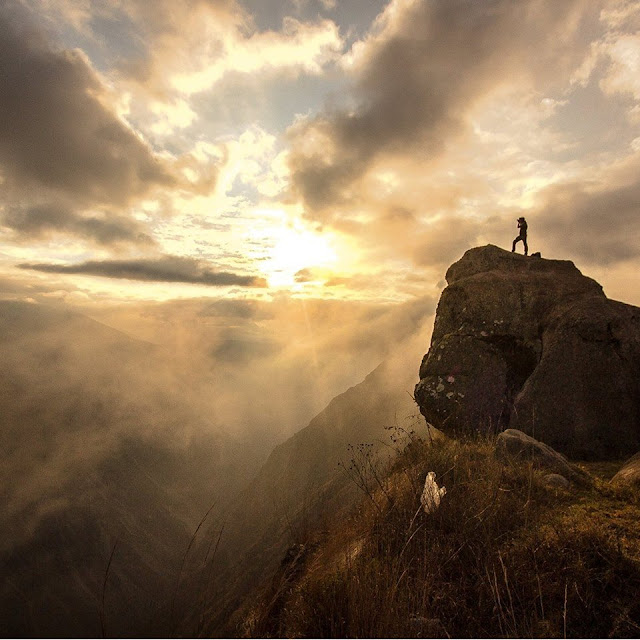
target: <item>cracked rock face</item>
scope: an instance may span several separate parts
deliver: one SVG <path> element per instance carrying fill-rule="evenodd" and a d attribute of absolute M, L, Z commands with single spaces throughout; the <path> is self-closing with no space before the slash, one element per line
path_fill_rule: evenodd
<path fill-rule="evenodd" d="M 573 457 L 597 459 L 614 458 L 634 453 L 640 449 L 640 309 L 607 299 L 598 283 L 582 275 L 571 262 L 521 256 L 490 245 L 469 250 L 447 272 L 448 287 L 443 291 L 439 304 L 430 348 L 422 363 L 415 397 L 426 420 L 449 435 L 479 431 L 500 431 L 509 427 L 519 429 Z"/>

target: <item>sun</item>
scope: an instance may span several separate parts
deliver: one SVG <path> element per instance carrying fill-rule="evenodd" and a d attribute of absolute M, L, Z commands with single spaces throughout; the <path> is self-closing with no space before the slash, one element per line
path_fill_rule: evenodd
<path fill-rule="evenodd" d="M 326 267 L 338 261 L 336 253 L 327 234 L 322 234 L 303 228 L 299 224 L 272 229 L 272 236 L 274 243 L 270 258 L 265 265 L 269 281 L 272 286 L 290 286 L 296 284 L 295 276 L 301 269 L 310 268 Z"/>

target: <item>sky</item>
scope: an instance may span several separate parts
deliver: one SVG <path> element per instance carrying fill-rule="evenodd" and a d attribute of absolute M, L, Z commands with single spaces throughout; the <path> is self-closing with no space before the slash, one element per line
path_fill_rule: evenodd
<path fill-rule="evenodd" d="M 0 8 L 0 295 L 36 301 L 53 300 L 89 306 L 196 298 L 272 301 L 290 297 L 392 303 L 438 295 L 447 267 L 470 247 L 491 243 L 510 249 L 519 215 L 528 219 L 530 249 L 548 258 L 568 259 L 603 285 L 609 297 L 640 305 L 640 1 L 624 0 L 188 0 L 5 0 Z"/>

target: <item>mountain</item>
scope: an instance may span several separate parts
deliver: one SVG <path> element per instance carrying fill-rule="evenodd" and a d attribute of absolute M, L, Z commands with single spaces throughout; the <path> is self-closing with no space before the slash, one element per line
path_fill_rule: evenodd
<path fill-rule="evenodd" d="M 449 434 L 477 431 L 499 431 L 509 427 L 521 430 L 578 459 L 617 459 L 640 450 L 640 308 L 607 299 L 598 283 L 582 275 L 572 262 L 521 256 L 491 245 L 471 249 L 446 272 L 448 287 L 443 291 L 437 311 L 430 349 L 423 359 L 415 395 L 425 420 Z"/>
<path fill-rule="evenodd" d="M 3 508 L 0 565 L 4 579 L 0 591 L 0 620 L 6 635 L 79 636 L 150 634 L 165 635 L 181 562 L 197 522 L 213 500 L 245 479 L 224 457 L 231 444 L 192 401 L 194 380 L 175 375 L 170 356 L 154 345 L 130 337 L 82 315 L 42 305 L 0 301 L 0 439 L 1 451 L 0 480 Z"/>
<path fill-rule="evenodd" d="M 6 578 L 0 589 L 0 622 L 13 635 L 77 636 L 186 634 L 203 620 L 200 602 L 210 616 L 224 619 L 248 588 L 259 583 L 293 539 L 325 513 L 332 515 L 350 505 L 358 492 L 347 474 L 350 458 L 365 453 L 377 461 L 391 448 L 390 430 L 415 429 L 418 416 L 410 393 L 416 377 L 404 364 L 419 344 L 402 337 L 392 341 L 396 353 L 365 380 L 333 400 L 306 428 L 268 455 L 276 435 L 262 432 L 258 421 L 239 433 L 228 433 L 216 420 L 216 382 L 219 372 L 186 367 L 168 349 L 132 337 L 87 317 L 60 307 L 0 300 L 0 441 L 2 445 L 1 488 L 5 508 L 0 539 L 0 565 Z M 253 416 L 265 415 L 275 402 L 262 403 L 258 393 L 247 399 Z M 403 324 L 411 336 L 425 319 L 414 310 Z M 317 388 L 312 378 L 310 388 L 302 389 L 304 399 Z M 282 390 L 283 398 L 297 391 L 296 387 Z"/>
<path fill-rule="evenodd" d="M 239 568 L 254 575 L 256 585 L 227 611 L 231 621 L 223 630 L 229 635 L 251 637 L 633 637 L 640 627 L 640 538 L 637 527 L 640 510 L 640 483 L 620 481 L 616 472 L 633 468 L 637 455 L 624 466 L 623 457 L 638 450 L 640 309 L 607 299 L 598 283 L 582 275 L 571 262 L 518 256 L 489 245 L 470 250 L 446 272 L 448 284 L 439 302 L 430 349 L 423 361 L 415 395 L 425 419 L 442 431 L 432 432 L 418 426 L 385 463 L 367 448 L 356 448 L 341 485 L 329 471 L 346 443 L 368 438 L 375 441 L 402 392 L 399 377 L 376 370 L 365 381 L 334 400 L 308 427 L 276 449 L 255 481 L 246 506 L 256 541 Z M 279 500 L 290 531 L 288 548 L 284 548 L 284 526 L 268 508 Z M 584 460 L 579 464 L 513 427 L 517 426 Z M 403 354 L 404 385 L 410 378 L 412 355 Z M 341 493 L 350 481 L 354 494 Z"/>
<path fill-rule="evenodd" d="M 562 620 L 584 635 L 590 623 L 604 634 L 628 634 L 640 618 L 630 594 L 640 588 L 635 487 L 604 485 L 623 464 L 617 459 L 638 451 L 640 309 L 607 299 L 598 283 L 582 275 L 572 263 L 517 255 L 490 246 L 472 249 L 448 270 L 430 345 L 417 377 L 416 354 L 423 353 L 426 337 L 413 330 L 397 343 L 387 359 L 362 381 L 334 398 L 307 426 L 272 450 L 260 435 L 240 440 L 221 430 L 206 399 L 216 388 L 197 372 L 183 371 L 163 348 L 130 337 L 82 315 L 42 305 L 0 301 L 0 428 L 3 519 L 0 541 L 0 619 L 7 634 L 61 636 L 201 635 L 313 636 L 538 635 L 563 633 Z M 617 461 L 575 471 L 581 482 L 550 485 L 532 460 L 497 456 L 491 435 L 508 427 L 527 432 L 574 457 Z M 433 517 L 420 499 L 427 478 L 443 500 Z M 258 416 L 264 399 L 248 384 L 246 400 Z M 558 566 L 565 577 L 565 592 L 552 584 Z"/>
<path fill-rule="evenodd" d="M 234 626 L 243 603 L 277 565 L 288 546 L 305 538 L 308 533 L 346 512 L 360 496 L 360 486 L 385 466 L 407 442 L 418 436 L 428 437 L 429 432 L 418 411 L 410 391 L 416 380 L 416 373 L 408 365 L 419 341 L 413 340 L 397 348 L 396 352 L 359 383 L 336 397 L 304 428 L 274 449 L 258 473 L 241 494 L 234 497 L 225 520 L 223 542 L 226 552 L 238 560 L 229 564 L 230 570 L 218 569 L 217 581 L 211 586 L 211 607 L 196 617 L 209 620 L 204 626 L 198 626 L 194 620 L 186 621 L 183 631 L 187 635 L 235 635 L 238 631 Z M 365 464 L 366 470 L 362 478 L 354 477 L 355 465 Z M 203 547 L 216 537 L 216 531 L 210 531 L 204 538 Z"/>

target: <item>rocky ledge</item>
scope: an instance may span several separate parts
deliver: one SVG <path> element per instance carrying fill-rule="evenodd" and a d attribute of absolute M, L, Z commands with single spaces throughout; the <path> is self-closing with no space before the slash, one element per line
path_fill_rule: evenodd
<path fill-rule="evenodd" d="M 428 423 L 452 435 L 477 431 L 499 432 L 507 428 L 516 428 L 556 448 L 572 458 L 607 459 L 625 457 L 640 450 L 640 308 L 607 299 L 599 283 L 582 275 L 572 262 L 526 257 L 490 245 L 471 249 L 446 272 L 447 284 L 439 302 L 430 348 L 422 362 L 415 398 Z"/>

